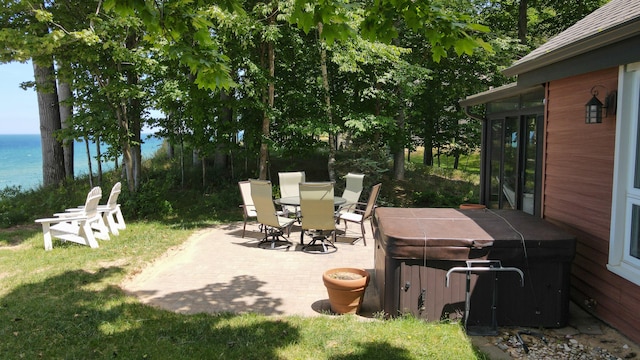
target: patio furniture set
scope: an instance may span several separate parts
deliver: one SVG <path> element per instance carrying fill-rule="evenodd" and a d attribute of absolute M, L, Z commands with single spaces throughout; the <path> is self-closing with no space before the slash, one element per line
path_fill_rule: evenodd
<path fill-rule="evenodd" d="M 361 238 L 366 247 L 364 222 L 372 216 L 381 184 L 376 184 L 372 188 L 367 202 L 359 202 L 363 187 L 364 174 L 349 173 L 345 177 L 345 188 L 341 196 L 335 196 L 334 182 L 307 182 L 304 171 L 279 173 L 279 182 L 280 198 L 274 198 L 272 184 L 269 180 L 250 180 L 238 182 L 243 200 L 244 223 L 242 237 L 245 235 L 247 221 L 251 218 L 256 218 L 264 235 L 257 246 L 268 249 L 289 249 L 293 244 L 288 238 L 294 224 L 300 224 L 300 242 L 303 252 L 325 254 L 337 251 L 336 242 L 336 225 L 343 221 L 346 234 L 348 222 L 360 225 Z M 305 244 L 305 236 L 311 240 Z"/>

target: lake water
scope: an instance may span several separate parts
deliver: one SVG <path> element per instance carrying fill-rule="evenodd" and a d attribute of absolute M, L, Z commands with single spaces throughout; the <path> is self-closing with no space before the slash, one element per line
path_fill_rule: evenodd
<path fill-rule="evenodd" d="M 19 135 L 0 135 L 0 190 L 10 186 L 20 186 L 23 190 L 32 189 L 42 184 L 42 154 L 39 134 Z M 74 171 L 76 176 L 88 174 L 86 147 L 83 140 L 75 143 L 74 160 Z M 141 147 L 143 158 L 148 158 L 154 155 L 162 146 L 162 139 L 152 138 L 142 135 L 144 142 Z M 92 158 L 92 167 L 95 174 L 97 168 L 97 162 L 95 158 L 95 144 L 89 144 Z M 114 162 L 103 163 L 103 171 L 114 168 Z M 102 146 L 101 151 L 105 151 L 106 147 Z"/>

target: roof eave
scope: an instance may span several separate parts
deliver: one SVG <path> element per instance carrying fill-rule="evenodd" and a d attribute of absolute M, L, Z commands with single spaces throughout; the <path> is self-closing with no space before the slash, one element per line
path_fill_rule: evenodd
<path fill-rule="evenodd" d="M 505 76 L 515 76 L 538 69 L 569 58 L 575 57 L 603 46 L 623 40 L 640 34 L 640 17 L 621 25 L 596 34 L 590 37 L 567 45 L 563 47 L 527 61 L 512 66 L 502 71 Z"/>
<path fill-rule="evenodd" d="M 518 83 L 514 82 L 480 93 L 469 96 L 466 98 L 459 101 L 459 103 L 462 107 L 466 107 L 483 104 L 513 96 L 519 95 L 539 90 L 541 85 L 523 87 L 518 85 Z"/>

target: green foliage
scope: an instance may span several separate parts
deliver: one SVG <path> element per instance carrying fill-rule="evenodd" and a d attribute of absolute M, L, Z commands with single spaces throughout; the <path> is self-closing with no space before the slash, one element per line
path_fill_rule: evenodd
<path fill-rule="evenodd" d="M 366 188 L 383 181 L 384 177 L 389 171 L 389 167 L 388 154 L 378 149 L 353 147 L 348 149 L 340 151 L 336 154 L 336 163 L 335 165 L 337 177 L 341 177 L 350 172 L 365 174 L 364 183 Z"/>
<path fill-rule="evenodd" d="M 5 228 L 26 222 L 29 218 L 28 210 L 26 205 L 21 198 L 21 188 L 19 187 L 7 187 L 0 191 L 0 228 Z"/>
<path fill-rule="evenodd" d="M 86 179 L 82 179 L 76 182 L 70 180 L 59 186 L 53 186 L 41 188 L 34 190 L 25 190 L 19 187 L 8 187 L 0 190 L 0 228 L 5 228 L 30 222 L 37 218 L 45 217 L 49 217 L 54 213 L 62 212 L 67 208 L 75 207 L 84 204 L 89 188 L 85 183 Z"/>
<path fill-rule="evenodd" d="M 122 207 L 128 211 L 136 214 L 141 218 L 146 219 L 150 218 L 155 219 L 172 215 L 173 211 L 172 205 L 166 198 L 166 194 L 170 192 L 170 189 L 173 184 L 170 178 L 165 181 L 156 179 L 150 179 L 143 183 L 136 193 L 125 192 L 121 193 L 122 203 Z"/>

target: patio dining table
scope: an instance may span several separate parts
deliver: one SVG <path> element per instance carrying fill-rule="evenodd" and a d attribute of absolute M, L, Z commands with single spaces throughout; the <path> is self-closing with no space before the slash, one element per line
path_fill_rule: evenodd
<path fill-rule="evenodd" d="M 286 197 L 275 199 L 274 202 L 279 205 L 300 206 L 300 197 L 298 196 L 289 196 L 291 197 Z M 348 201 L 346 199 L 342 197 L 334 196 L 334 206 L 339 206 L 344 204 Z"/>
<path fill-rule="evenodd" d="M 289 197 L 285 197 L 274 199 L 274 203 L 278 205 L 284 205 L 293 206 L 297 208 L 300 206 L 300 196 L 291 196 Z M 342 197 L 334 196 L 334 206 L 337 207 L 346 204 L 348 200 Z M 295 216 L 299 221 L 299 215 L 297 210 Z M 286 212 L 284 216 L 289 216 Z"/>

